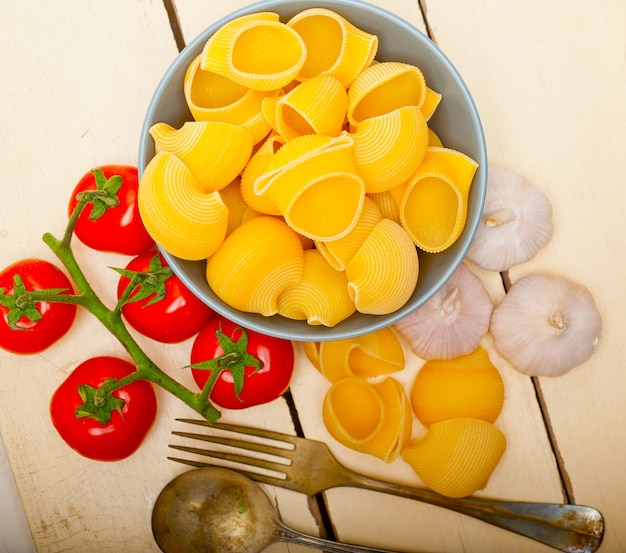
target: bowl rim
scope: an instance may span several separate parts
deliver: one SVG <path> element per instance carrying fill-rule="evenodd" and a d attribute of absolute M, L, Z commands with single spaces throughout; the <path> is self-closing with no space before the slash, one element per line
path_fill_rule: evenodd
<path fill-rule="evenodd" d="M 292 320 L 276 315 L 270 317 L 239 311 L 229 306 L 223 306 L 212 301 L 201 292 L 191 278 L 180 266 L 179 259 L 157 245 L 164 258 L 181 281 L 197 296 L 217 313 L 247 329 L 267 335 L 295 341 L 326 341 L 353 338 L 388 327 L 420 307 L 429 300 L 441 289 L 462 263 L 479 226 L 486 195 L 487 181 L 487 149 L 482 123 L 472 95 L 458 70 L 440 47 L 418 28 L 398 15 L 382 7 L 360 0 L 260 0 L 231 12 L 207 27 L 192 39 L 178 54 L 161 77 L 149 102 L 140 131 L 138 159 L 138 171 L 140 180 L 145 167 L 150 160 L 147 155 L 151 138 L 148 130 L 157 120 L 156 113 L 163 95 L 174 75 L 186 68 L 211 35 L 227 22 L 240 16 L 256 12 L 277 10 L 285 7 L 306 9 L 314 6 L 332 9 L 341 6 L 357 8 L 377 17 L 383 17 L 415 37 L 423 48 L 436 58 L 454 80 L 462 93 L 463 101 L 467 106 L 471 122 L 477 137 L 478 155 L 473 155 L 479 166 L 471 186 L 479 188 L 475 215 L 466 219 L 464 231 L 465 242 L 460 251 L 439 275 L 437 284 L 421 296 L 419 303 L 409 301 L 399 309 L 389 314 L 368 316 L 368 324 L 346 329 L 339 324 L 333 327 L 310 325 L 304 320 Z M 289 330 L 282 327 L 276 329 L 266 323 L 276 316 L 287 321 Z M 357 312 L 350 317 L 363 315 Z"/>

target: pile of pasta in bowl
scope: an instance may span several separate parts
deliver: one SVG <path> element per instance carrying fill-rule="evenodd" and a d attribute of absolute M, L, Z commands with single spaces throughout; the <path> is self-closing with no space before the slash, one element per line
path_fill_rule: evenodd
<path fill-rule="evenodd" d="M 181 90 L 192 119 L 177 125 L 157 119 L 145 128 L 154 143 L 154 153 L 143 169 L 138 199 L 143 223 L 162 250 L 183 263 L 202 263 L 205 283 L 219 302 L 233 310 L 224 314 L 239 322 L 232 312 L 279 318 L 331 329 L 355 315 L 386 316 L 411 306 L 421 275 L 421 255 L 441 255 L 457 242 L 466 226 L 471 189 L 480 163 L 470 155 L 446 145 L 429 124 L 445 95 L 430 87 L 420 66 L 402 61 L 378 60 L 379 36 L 360 28 L 334 10 L 312 6 L 281 22 L 279 13 L 268 11 L 242 14 L 218 26 L 186 66 Z M 463 256 L 455 253 L 448 268 L 452 271 Z"/>

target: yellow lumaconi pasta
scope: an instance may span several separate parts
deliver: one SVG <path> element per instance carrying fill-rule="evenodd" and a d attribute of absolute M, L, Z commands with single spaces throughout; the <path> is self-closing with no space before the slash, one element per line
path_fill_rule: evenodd
<path fill-rule="evenodd" d="M 232 307 L 269 316 L 277 312 L 279 292 L 283 316 L 332 327 L 355 312 L 381 316 L 400 309 L 413 295 L 419 274 L 418 248 L 431 252 L 441 251 L 456 241 L 465 224 L 469 190 L 477 164 L 467 156 L 446 148 L 427 124 L 443 98 L 441 94 L 427 86 L 422 70 L 406 62 L 375 60 L 379 37 L 356 27 L 330 8 L 304 9 L 283 24 L 277 12 L 263 11 L 240 16 L 222 25 L 205 43 L 201 53 L 192 60 L 183 78 L 184 97 L 194 120 L 176 128 L 162 121 L 150 129 L 158 154 L 170 154 L 168 173 L 182 173 L 181 182 L 168 184 L 177 195 L 192 189 L 188 198 L 158 196 L 163 205 L 157 210 L 157 190 L 144 190 L 144 203 L 155 238 L 161 247 L 185 259 L 208 259 L 207 280 L 218 296 Z M 267 226 L 273 244 L 260 237 Z M 168 222 L 160 212 L 176 212 Z M 320 284 L 323 278 L 333 285 L 326 289 Z M 288 246 L 282 248 L 281 237 L 287 236 Z M 308 252 L 306 278 L 301 280 Z M 253 222 L 260 236 L 249 230 Z"/>
<path fill-rule="evenodd" d="M 208 284 L 218 297 L 231 306 L 242 311 L 257 313 L 268 316 L 276 314 L 278 297 L 284 289 L 300 281 L 303 270 L 303 251 L 301 242 L 295 232 L 280 218 L 269 216 L 251 218 L 233 231 L 223 242 L 217 251 L 208 259 L 206 273 Z"/>
<path fill-rule="evenodd" d="M 254 191 L 254 184 L 257 178 L 264 174 L 267 170 L 276 152 L 285 144 L 285 140 L 277 134 L 270 134 L 254 154 L 248 162 L 242 173 L 240 182 L 242 195 L 247 204 L 252 208 L 259 212 L 270 215 L 281 215 L 280 211 L 274 204 L 269 197 L 258 194 Z"/>
<path fill-rule="evenodd" d="M 316 241 L 315 246 L 333 268 L 339 271 L 344 271 L 347 265 L 375 227 L 383 218 L 381 212 L 367 195 L 364 199 L 361 211 L 356 223 L 352 229 L 343 237 L 329 241 Z"/>
<path fill-rule="evenodd" d="M 269 91 L 279 89 L 293 81 L 302 68 L 306 59 L 307 51 L 306 45 L 298 33 L 280 21 L 278 14 L 270 12 L 260 12 L 239 17 L 225 24 L 210 37 L 203 48 L 200 66 L 204 71 L 212 71 L 231 79 L 249 88 L 256 90 Z"/>
<path fill-rule="evenodd" d="M 342 444 L 357 451 L 373 455 L 389 463 L 393 461 L 410 438 L 412 427 L 412 422 L 408 400 L 402 387 L 394 378 L 388 377 L 379 383 L 371 384 L 359 378 L 348 377 L 339 380 L 332 385 L 325 395 L 322 411 L 324 424 L 331 435 Z"/>
<path fill-rule="evenodd" d="M 384 114 L 404 106 L 415 106 L 421 109 L 427 94 L 427 88 L 424 76 L 420 69 L 410 64 L 390 61 L 374 64 L 361 72 L 354 80 L 348 92 L 348 102 L 347 117 L 350 124 L 356 128 L 360 122 L 366 119 Z"/>
<path fill-rule="evenodd" d="M 443 147 L 443 143 L 439 137 L 433 130 L 429 128 L 428 131 L 429 138 L 428 139 L 428 147 Z"/>
<path fill-rule="evenodd" d="M 402 347 L 395 333 L 388 327 L 357 337 L 323 342 L 319 344 L 317 356 L 317 369 L 331 382 L 335 382 L 343 378 L 351 376 L 362 378 L 371 378 L 389 374 L 402 370 L 405 365 L 405 359 Z"/>
<path fill-rule="evenodd" d="M 347 105 L 347 92 L 339 80 L 329 75 L 320 75 L 311 78 L 293 88 L 291 91 L 277 99 L 274 106 L 275 112 L 269 121 L 275 130 L 283 137 L 288 140 L 297 136 L 309 134 L 319 134 L 331 136 L 337 136 L 342 131 Z"/>
<path fill-rule="evenodd" d="M 303 350 L 307 358 L 310 362 L 316 369 L 320 370 L 319 357 L 319 349 L 322 343 L 318 342 L 307 341 L 309 342 L 302 342 Z"/>
<path fill-rule="evenodd" d="M 431 89 L 427 86 L 423 104 L 421 106 L 421 110 L 427 122 L 431 118 L 442 99 L 442 94 Z"/>
<path fill-rule="evenodd" d="M 320 135 L 304 135 L 288 141 L 274 156 L 266 172 L 255 180 L 254 193 L 268 197 L 279 210 L 289 225 L 298 232 L 314 240 L 333 240 L 346 235 L 357 222 L 365 197 L 365 187 L 363 181 L 356 172 L 352 155 L 354 140 L 343 132 L 339 137 L 327 137 Z"/>
<path fill-rule="evenodd" d="M 178 130 L 165 123 L 157 123 L 150 128 L 150 134 L 154 140 L 157 151 L 165 151 L 173 154 L 184 162 L 206 192 L 221 190 L 236 178 L 249 160 L 253 144 L 252 135 L 245 128 L 229 123 L 210 121 L 186 122 Z"/>
<path fill-rule="evenodd" d="M 480 346 L 470 354 L 447 360 L 429 360 L 420 370 L 415 379 L 410 392 L 410 399 L 413 410 L 418 420 L 427 427 L 442 420 L 467 417 L 493 422 L 499 417 L 504 401 L 504 383 L 498 370 L 490 361 L 485 349 Z"/>
<path fill-rule="evenodd" d="M 225 236 L 228 222 L 228 211 L 218 192 L 205 192 L 187 166 L 173 154 L 166 152 L 159 152 L 147 165 L 142 175 L 138 193 L 138 206 L 142 220 L 148 232 L 160 246 L 173 255 L 188 260 L 202 260 L 213 254 L 221 244 Z"/>
<path fill-rule="evenodd" d="M 368 33 L 358 28 L 334 11 L 324 8 L 311 8 L 303 10 L 288 21 L 287 25 L 296 30 L 303 39 L 307 48 L 307 58 L 297 78 L 303 81 L 319 75 L 331 75 L 341 81 L 344 87 L 348 87 L 357 75 L 372 62 L 376 54 L 378 45 L 378 37 Z"/>
<path fill-rule="evenodd" d="M 465 225 L 467 213 L 469 192 L 478 164 L 468 156 L 455 150 L 446 148 L 428 148 L 423 161 L 416 173 L 403 187 L 400 205 L 401 223 L 416 245 L 425 251 L 434 253 L 442 251 L 452 245 L 459 237 Z"/>
<path fill-rule="evenodd" d="M 401 223 L 400 216 L 399 207 L 391 191 L 384 191 L 386 192 L 374 193 L 370 193 L 367 197 L 374 202 L 384 218 L 390 219 L 399 224 Z"/>
<path fill-rule="evenodd" d="M 277 313 L 286 317 L 297 320 L 306 320 L 309 325 L 321 325 L 332 327 L 352 314 L 355 310 L 354 304 L 349 296 L 347 288 L 347 280 L 345 274 L 332 268 L 316 249 L 304 250 L 303 274 L 299 282 L 285 288 L 278 298 L 277 303 Z"/>
<path fill-rule="evenodd" d="M 409 464 L 428 487 L 445 496 L 456 498 L 464 497 L 484 488 L 506 449 L 506 439 L 500 430 L 491 423 L 479 419 L 469 418 L 456 418 L 433 423 L 425 437 L 418 440 L 412 440 L 402 449 L 401 456 Z"/>
<path fill-rule="evenodd" d="M 232 233 L 233 230 L 241 225 L 245 218 L 250 218 L 249 206 L 245 202 L 241 194 L 240 181 L 239 176 L 220 191 L 220 195 L 228 210 L 228 222 L 226 236 Z"/>
<path fill-rule="evenodd" d="M 184 93 L 187 104 L 193 117 L 197 121 L 221 121 L 241 126 L 250 132 L 255 144 L 260 142 L 272 129 L 262 113 L 262 104 L 264 99 L 274 97 L 281 94 L 281 90 L 259 91 L 248 88 L 222 75 L 209 71 L 201 70 L 200 65 L 201 54 L 193 60 L 187 70 L 184 79 Z"/>
<path fill-rule="evenodd" d="M 373 314 L 381 314 L 390 313 L 400 308 L 408 301 L 416 286 L 419 270 L 419 263 L 416 249 L 410 238 L 401 226 L 389 219 L 383 219 L 374 229 L 346 267 L 346 274 L 350 293 L 359 312 Z"/>
<path fill-rule="evenodd" d="M 422 111 L 417 106 L 404 106 L 386 113 L 366 119 L 360 122 L 354 134 L 354 157 L 357 171 L 364 180 L 367 194 L 387 191 L 404 183 L 415 173 L 424 158 L 428 144 L 428 128 Z"/>

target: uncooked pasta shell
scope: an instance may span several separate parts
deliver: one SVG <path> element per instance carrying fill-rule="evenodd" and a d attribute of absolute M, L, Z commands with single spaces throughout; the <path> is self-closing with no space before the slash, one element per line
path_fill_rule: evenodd
<path fill-rule="evenodd" d="M 257 194 L 254 190 L 254 184 L 257 178 L 265 173 L 277 151 L 283 146 L 285 142 L 283 138 L 275 134 L 271 134 L 262 144 L 249 160 L 241 175 L 241 189 L 242 195 L 247 204 L 253 209 L 259 212 L 270 215 L 281 215 L 280 211 L 274 204 L 269 197 Z"/>
<path fill-rule="evenodd" d="M 359 312 L 373 314 L 386 314 L 397 310 L 407 302 L 414 290 L 417 282 L 419 267 L 417 251 L 410 238 L 401 226 L 388 219 L 383 219 L 372 231 L 346 268 L 349 290 Z"/>
<path fill-rule="evenodd" d="M 250 132 L 255 144 L 259 142 L 269 133 L 271 129 L 262 112 L 262 102 L 267 98 L 271 98 L 280 94 L 281 90 L 265 91 L 259 91 L 250 89 L 222 75 L 209 71 L 205 71 L 200 68 L 200 62 L 201 54 L 192 61 L 188 68 L 184 80 L 184 93 L 187 104 L 193 117 L 197 121 L 220 121 L 241 126 Z"/>
<path fill-rule="evenodd" d="M 354 135 L 354 155 L 357 172 L 364 180 L 367 194 L 387 191 L 404 183 L 416 172 L 425 156 L 428 143 L 428 130 L 426 121 L 420 109 L 414 106 L 405 106 L 384 114 L 363 120 L 358 126 Z"/>
<path fill-rule="evenodd" d="M 298 33 L 278 20 L 278 14 L 263 12 L 240 17 L 225 24 L 208 40 L 203 49 L 200 65 L 203 70 L 217 73 L 233 80 L 251 89 L 265 91 L 277 90 L 293 81 L 302 68 L 306 59 L 307 50 L 304 42 Z"/>
<path fill-rule="evenodd" d="M 323 325 L 331 328 L 348 317 L 356 310 L 347 290 L 347 280 L 345 274 L 332 268 L 315 248 L 304 251 L 304 260 L 302 277 L 298 283 L 288 286 L 278 297 L 277 309 L 279 314 L 294 320 L 306 320 L 309 325 Z"/>
<path fill-rule="evenodd" d="M 244 168 L 249 159 L 253 144 L 252 135 L 245 128 L 229 123 L 210 121 L 186 122 L 178 130 L 163 122 L 153 125 L 150 129 L 150 134 L 154 139 L 157 151 L 170 152 L 183 161 L 193 174 L 206 193 L 222 189 L 235 179 Z"/>
<path fill-rule="evenodd" d="M 504 404 L 504 383 L 498 370 L 490 361 L 485 349 L 479 346 L 473 353 L 447 360 L 430 360 L 419 371 L 413 383 L 410 393 L 410 399 L 413 411 L 419 421 L 426 427 L 443 420 L 468 417 L 493 422 L 498 418 Z"/>
<path fill-rule="evenodd" d="M 318 369 L 330 382 L 335 382 L 345 377 L 372 378 L 390 374 L 402 370 L 406 364 L 403 350 L 398 338 L 391 328 L 386 327 L 359 337 L 322 342 L 319 344 L 317 357 Z"/>
<path fill-rule="evenodd" d="M 309 134 L 320 134 L 330 136 L 338 136 L 342 130 L 347 106 L 347 93 L 339 80 L 329 75 L 321 75 L 312 78 L 298 85 L 276 101 L 274 118 L 276 131 L 287 140 L 291 139 L 297 136 Z"/>
<path fill-rule="evenodd" d="M 160 246 L 168 252 L 180 258 L 188 260 L 202 260 L 212 255 L 222 243 L 226 233 L 228 221 L 228 211 L 221 198 L 219 192 L 206 193 L 185 164 L 171 153 L 159 152 L 148 164 L 142 175 L 138 193 L 138 204 L 142 220 L 148 232 Z"/>
<path fill-rule="evenodd" d="M 421 106 L 421 110 L 426 120 L 429 121 L 442 99 L 443 95 L 427 87 L 425 96 L 423 104 Z"/>
<path fill-rule="evenodd" d="M 357 221 L 353 228 L 344 236 L 338 239 L 327 241 L 316 241 L 315 245 L 317 249 L 331 266 L 338 271 L 343 271 L 374 228 L 383 218 L 382 214 L 373 201 L 366 196 L 359 216 Z"/>
<path fill-rule="evenodd" d="M 251 312 L 269 316 L 276 314 L 278 298 L 284 289 L 299 282 L 302 276 L 303 266 L 303 252 L 301 243 L 295 232 L 288 227 L 281 219 L 269 216 L 263 216 L 250 219 L 233 231 L 224 241 L 221 246 L 208 261 L 206 273 L 208 284 L 219 298 L 230 306 L 245 312 Z"/>
<path fill-rule="evenodd" d="M 443 147 L 443 144 L 441 140 L 435 132 L 430 128 L 428 130 L 428 147 Z"/>
<path fill-rule="evenodd" d="M 384 114 L 405 106 L 414 106 L 421 108 L 426 97 L 427 88 L 424 76 L 420 69 L 410 64 L 392 61 L 374 64 L 361 72 L 354 80 L 348 92 L 348 103 L 347 116 L 349 123 L 356 128 L 360 122 L 366 119 Z"/>
<path fill-rule="evenodd" d="M 444 496 L 456 498 L 465 497 L 485 487 L 493 471 L 499 462 L 506 448 L 506 439 L 500 430 L 491 423 L 479 419 L 467 418 L 457 418 L 433 423 L 424 439 L 412 441 L 402 449 L 401 455 L 428 487 Z"/>
<path fill-rule="evenodd" d="M 344 133 L 335 139 L 316 135 L 305 135 L 289 141 L 277 152 L 265 174 L 256 179 L 254 186 L 255 193 L 268 197 L 279 210 L 289 225 L 299 233 L 314 240 L 335 240 L 345 235 L 356 225 L 365 197 L 365 185 L 354 169 L 353 154 L 353 139 Z"/>
<path fill-rule="evenodd" d="M 240 226 L 244 221 L 251 217 L 251 213 L 248 206 L 244 200 L 241 192 L 240 183 L 240 179 L 236 178 L 227 186 L 220 191 L 220 195 L 228 210 L 228 224 L 226 234 L 227 236 L 232 233 L 234 229 Z"/>
<path fill-rule="evenodd" d="M 393 461 L 410 437 L 412 423 L 408 399 L 401 385 L 391 376 L 376 384 L 370 384 L 358 378 L 348 377 L 335 382 L 327 392 L 322 407 L 323 420 L 328 431 L 337 441 L 354 450 L 375 456 L 388 463 Z"/>
<path fill-rule="evenodd" d="M 400 218 L 399 206 L 390 190 L 384 192 L 368 194 L 368 198 L 375 203 L 384 218 L 390 219 L 399 224 L 401 223 Z"/>
<path fill-rule="evenodd" d="M 447 249 L 458 239 L 465 225 L 467 214 L 469 192 L 478 164 L 468 156 L 455 150 L 444 148 L 428 148 L 422 163 L 416 173 L 404 187 L 400 207 L 400 212 L 402 225 L 419 248 L 427 252 L 436 253 Z"/>
<path fill-rule="evenodd" d="M 378 43 L 377 36 L 366 32 L 358 28 L 334 11 L 323 8 L 310 8 L 300 12 L 287 22 L 287 25 L 296 30 L 303 39 L 307 49 L 307 58 L 297 78 L 304 81 L 319 75 L 330 75 L 340 80 L 347 88 L 357 75 L 372 62 L 376 54 Z"/>

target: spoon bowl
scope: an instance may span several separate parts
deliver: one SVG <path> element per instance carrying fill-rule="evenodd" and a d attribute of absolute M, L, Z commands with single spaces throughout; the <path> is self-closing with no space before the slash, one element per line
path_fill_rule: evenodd
<path fill-rule="evenodd" d="M 234 470 L 218 467 L 208 467 L 188 471 L 178 476 L 165 486 L 156 500 L 152 515 L 152 531 L 157 544 L 164 553 L 256 553 L 263 550 L 272 543 L 282 541 L 300 544 L 334 553 L 394 553 L 389 551 L 330 541 L 300 533 L 285 526 L 279 519 L 269 499 L 260 486 L 246 476 Z"/>

